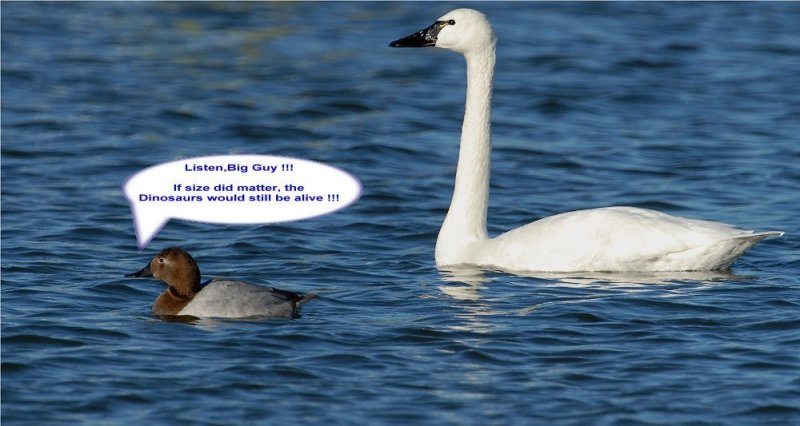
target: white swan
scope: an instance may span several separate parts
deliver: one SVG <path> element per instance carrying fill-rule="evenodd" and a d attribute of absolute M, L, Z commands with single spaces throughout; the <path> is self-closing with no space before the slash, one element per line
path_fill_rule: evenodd
<path fill-rule="evenodd" d="M 464 54 L 467 66 L 467 95 L 454 190 L 451 204 L 438 236 L 435 253 L 436 263 L 439 267 L 464 264 L 510 271 L 574 272 L 587 271 L 694 271 L 726 269 L 745 251 L 767 236 L 781 236 L 782 232 L 751 232 L 721 223 L 675 217 L 651 210 L 631 207 L 612 207 L 570 212 L 542 219 L 489 239 L 486 223 L 489 188 L 491 137 L 490 130 L 492 83 L 495 63 L 496 37 L 483 13 L 469 9 L 456 9 L 439 18 L 432 26 L 391 43 L 389 47 L 440 47 Z"/>

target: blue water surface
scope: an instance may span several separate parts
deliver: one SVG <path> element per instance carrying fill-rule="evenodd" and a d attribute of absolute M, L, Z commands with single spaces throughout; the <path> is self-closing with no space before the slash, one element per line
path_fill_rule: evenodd
<path fill-rule="evenodd" d="M 428 26 L 456 3 L 2 2 L 2 424 L 475 424 L 800 424 L 800 158 L 800 3 L 639 3 L 469 3 L 489 15 L 498 37 L 490 230 L 493 234 L 563 211 L 612 205 L 630 205 L 788 234 L 759 244 L 724 273 L 519 276 L 481 270 L 437 270 L 433 258 L 434 241 L 450 200 L 465 91 L 463 58 L 441 49 L 388 49 L 388 42 Z M 138 252 L 130 208 L 120 188 L 129 176 L 148 166 L 189 157 L 225 154 L 279 155 L 320 161 L 350 172 L 363 183 L 363 197 L 349 208 L 323 217 L 281 224 L 239 226 L 170 221 L 143 252 Z M 142 267 L 158 249 L 180 244 L 194 255 L 206 277 L 231 277 L 318 296 L 296 320 L 164 322 L 149 312 L 163 284 L 122 277 Z"/>

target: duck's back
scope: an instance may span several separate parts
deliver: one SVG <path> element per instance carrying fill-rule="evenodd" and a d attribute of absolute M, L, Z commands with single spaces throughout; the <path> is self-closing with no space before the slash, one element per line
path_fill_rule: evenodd
<path fill-rule="evenodd" d="M 258 286 L 239 281 L 225 280 L 214 280 L 204 286 L 201 291 L 196 294 L 189 304 L 180 311 L 179 315 L 188 315 L 198 317 L 234 318 L 257 317 L 291 318 L 296 315 L 298 307 L 314 296 L 312 295 L 301 296 L 291 292 L 267 287 Z"/>

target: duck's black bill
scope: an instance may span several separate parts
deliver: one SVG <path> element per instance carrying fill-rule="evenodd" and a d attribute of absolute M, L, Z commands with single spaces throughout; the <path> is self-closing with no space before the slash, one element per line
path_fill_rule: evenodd
<path fill-rule="evenodd" d="M 442 21 L 438 21 L 429 27 L 406 37 L 393 41 L 389 45 L 389 47 L 403 48 L 404 47 L 428 47 L 436 45 L 437 37 L 442 28 L 447 25 L 447 22 Z"/>
<path fill-rule="evenodd" d="M 125 277 L 153 277 L 153 274 L 149 264 L 137 272 L 130 273 L 125 275 Z"/>

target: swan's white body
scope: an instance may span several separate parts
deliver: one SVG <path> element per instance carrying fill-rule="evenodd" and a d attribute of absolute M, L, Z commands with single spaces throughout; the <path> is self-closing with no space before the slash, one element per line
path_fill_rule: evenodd
<path fill-rule="evenodd" d="M 560 272 L 589 271 L 694 271 L 726 269 L 744 252 L 765 237 L 779 233 L 755 233 L 738 229 L 722 223 L 676 217 L 650 210 L 630 207 L 610 207 L 564 213 L 539 220 L 491 239 L 477 240 L 471 244 L 462 244 L 450 235 L 440 233 L 436 249 L 437 265 L 468 264 L 511 271 L 537 271 Z"/>
<path fill-rule="evenodd" d="M 496 40 L 492 28 L 482 13 L 469 9 L 456 9 L 441 17 L 434 25 L 411 36 L 391 43 L 391 47 L 412 47 L 437 46 L 464 54 L 467 66 L 467 94 L 453 198 L 436 243 L 435 257 L 437 266 L 467 264 L 509 271 L 573 272 L 582 271 L 693 271 L 726 269 L 745 251 L 767 236 L 781 236 L 783 232 L 768 232 L 756 233 L 720 223 L 676 217 L 645 209 L 629 207 L 612 207 L 570 212 L 542 219 L 489 239 L 486 225 L 489 189 L 491 138 L 491 102 Z"/>

